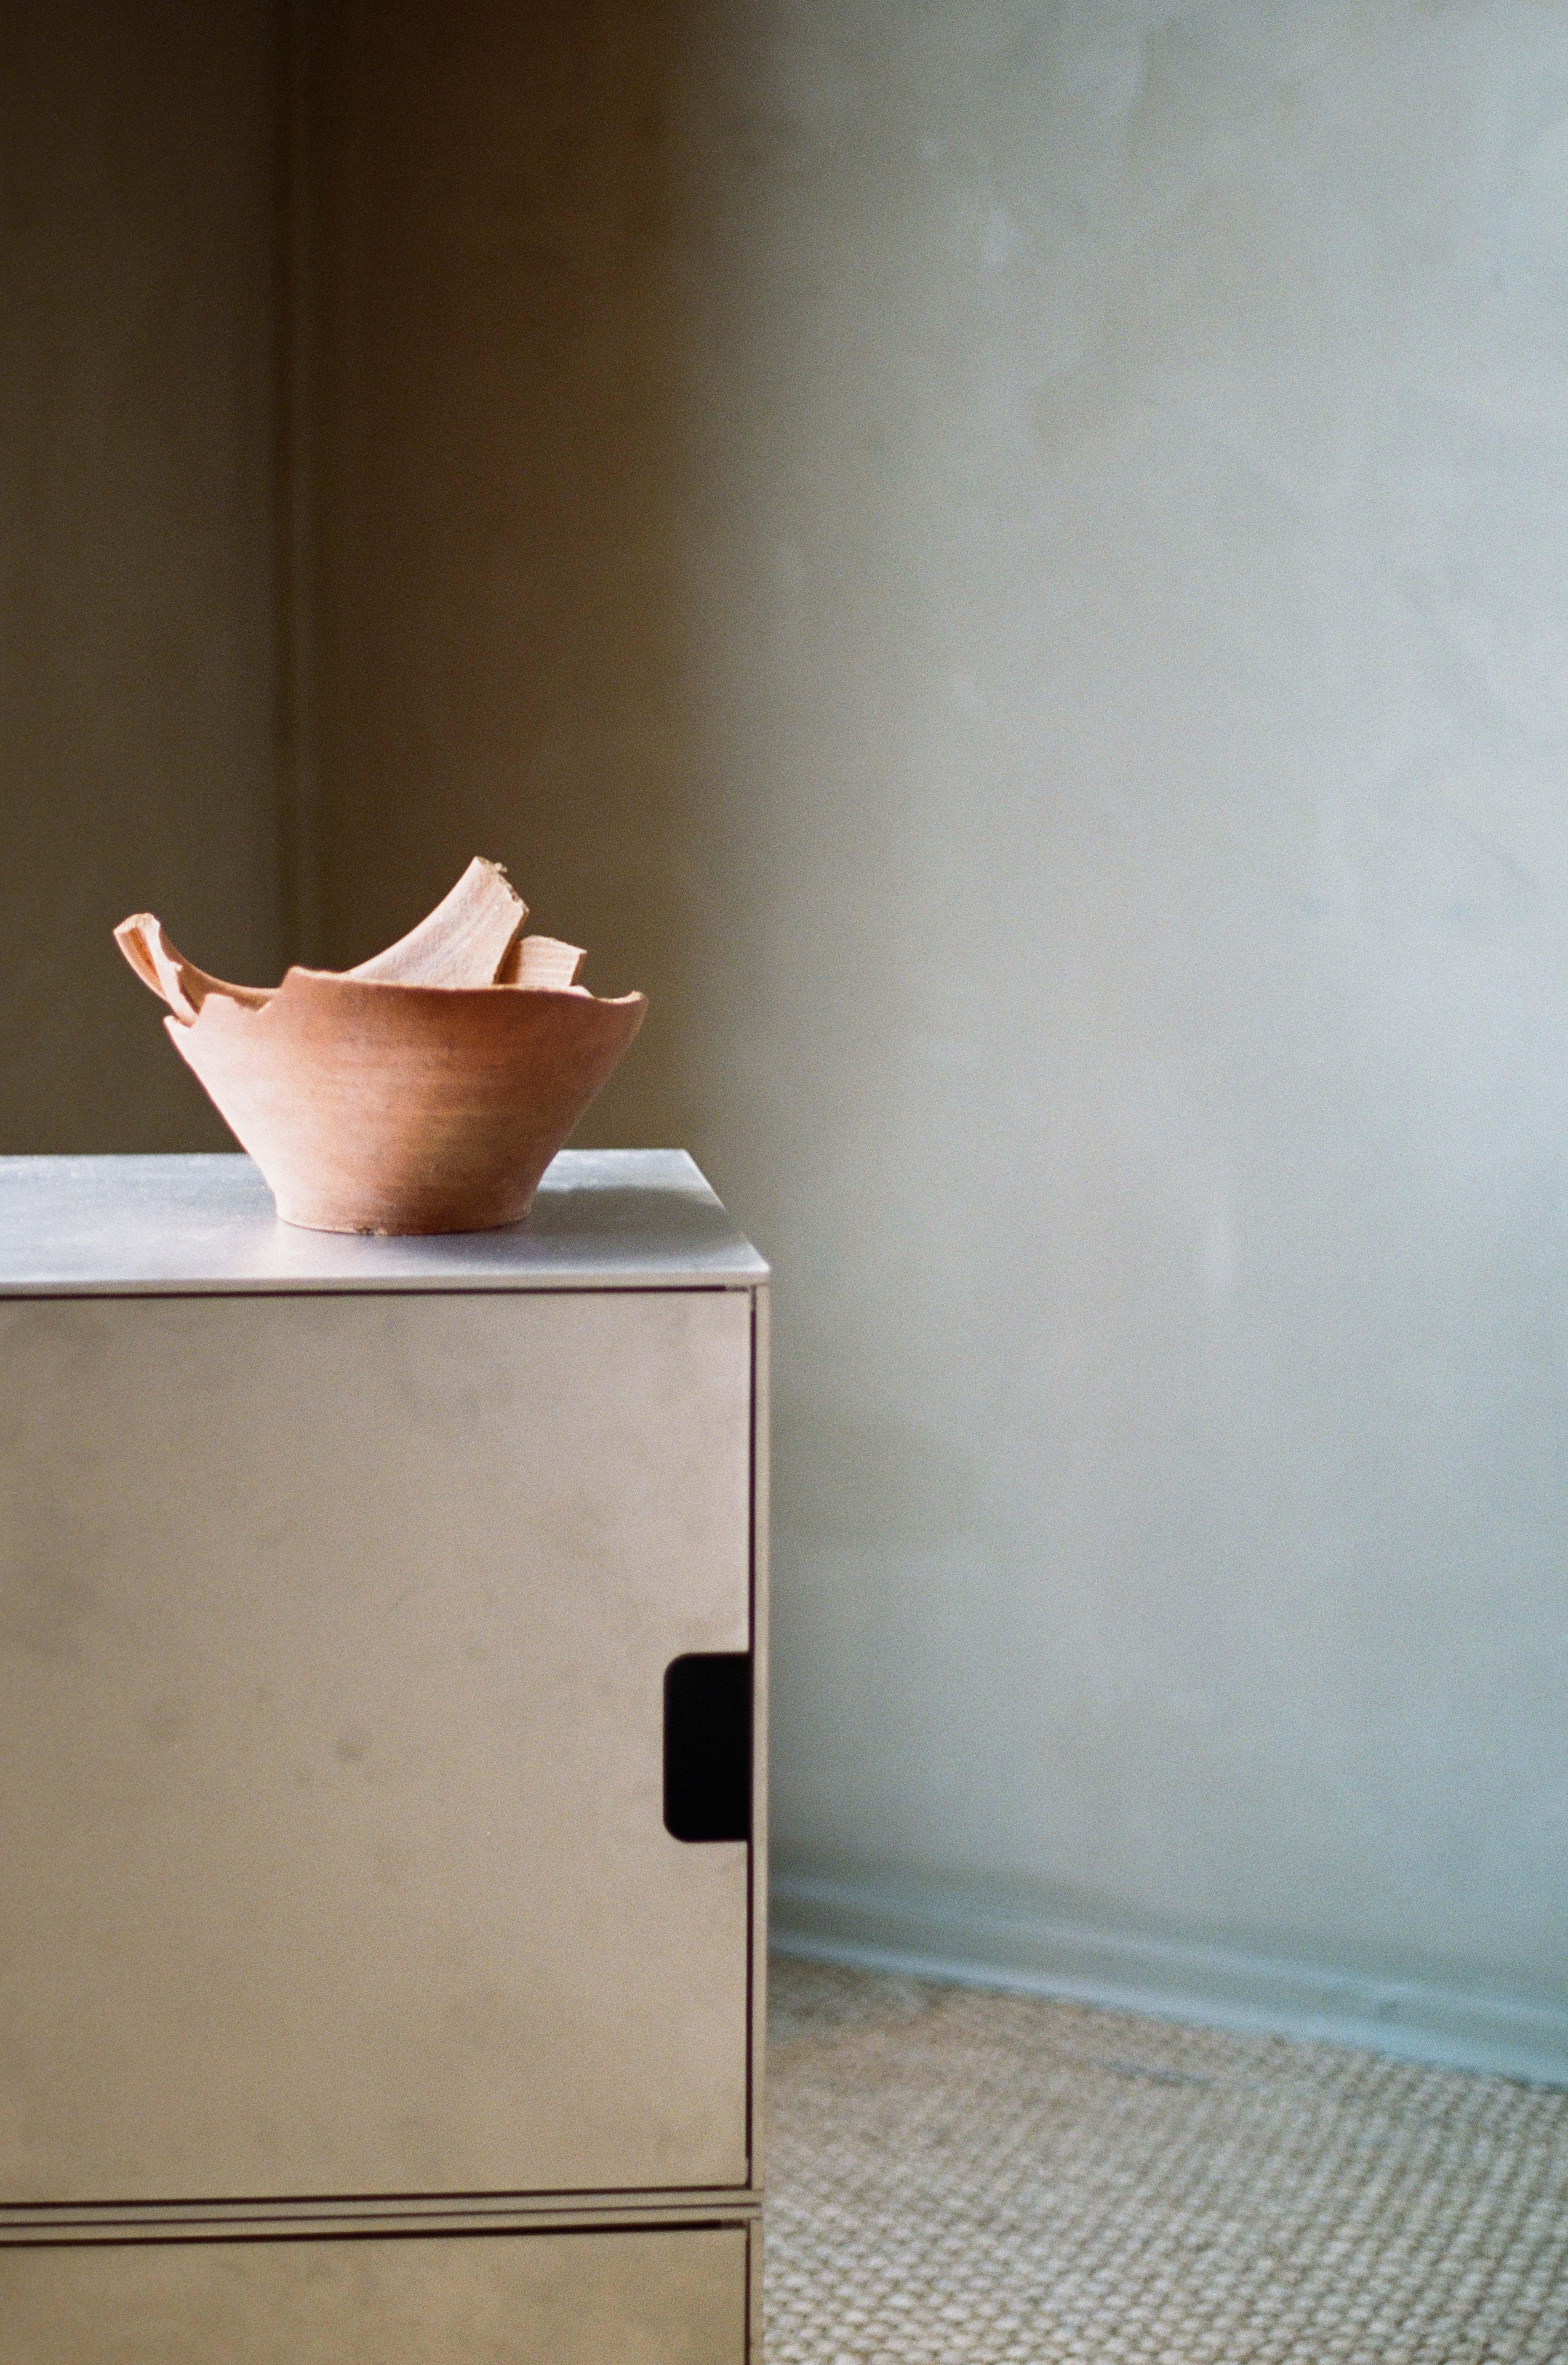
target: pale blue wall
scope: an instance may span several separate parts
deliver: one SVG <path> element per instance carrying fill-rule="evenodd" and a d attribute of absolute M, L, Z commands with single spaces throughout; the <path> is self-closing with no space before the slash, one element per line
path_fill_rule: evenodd
<path fill-rule="evenodd" d="M 778 1265 L 775 1810 L 779 1861 L 797 1873 L 935 1901 L 975 1891 L 1054 1924 L 1161 1933 L 1562 2007 L 1568 1954 L 1568 17 L 1540 6 L 870 6 L 708 10 L 688 69 L 689 654 L 713 826 L 696 845 L 711 984 L 693 1037 L 697 1149 Z M 787 1911 L 819 1932 L 844 1920 L 801 1895 Z"/>

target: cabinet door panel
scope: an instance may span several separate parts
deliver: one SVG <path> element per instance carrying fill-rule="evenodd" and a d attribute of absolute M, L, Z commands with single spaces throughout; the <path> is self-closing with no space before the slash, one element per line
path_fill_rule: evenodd
<path fill-rule="evenodd" d="M 0 1306 L 0 2202 L 737 2186 L 747 2177 L 747 1846 L 680 1844 L 662 1822 L 662 1686 L 673 1657 L 749 1648 L 750 1307 L 744 1294 L 677 1293 L 30 1302 Z"/>
<path fill-rule="evenodd" d="M 745 2365 L 747 2235 L 734 2227 L 666 2231 L 147 2245 L 0 2249 L 0 2357 L 9 2365 L 451 2365 L 454 2359 L 485 2359 L 487 2365 Z"/>

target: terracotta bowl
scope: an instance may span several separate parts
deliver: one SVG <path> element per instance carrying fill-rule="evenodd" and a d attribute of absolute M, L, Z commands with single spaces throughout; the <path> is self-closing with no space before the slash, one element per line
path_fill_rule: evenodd
<path fill-rule="evenodd" d="M 170 1003 L 167 1032 L 270 1185 L 282 1219 L 309 1228 L 387 1234 L 487 1229 L 522 1220 L 546 1168 L 638 1032 L 647 1005 L 643 994 L 599 1000 L 575 982 L 582 953 L 553 939 L 520 936 L 526 910 L 495 865 L 475 864 L 442 906 L 399 945 L 347 974 L 291 968 L 278 989 L 232 988 L 185 963 L 151 914 L 129 919 L 116 934 L 133 968 Z"/>

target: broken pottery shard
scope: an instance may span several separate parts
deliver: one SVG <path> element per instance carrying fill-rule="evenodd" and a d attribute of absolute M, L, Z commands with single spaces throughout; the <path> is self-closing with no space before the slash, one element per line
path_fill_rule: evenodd
<path fill-rule="evenodd" d="M 236 988 L 207 976 L 177 953 L 152 914 L 136 914 L 115 932 L 129 963 L 170 1006 L 167 1032 L 272 1188 L 281 1218 L 310 1228 L 379 1233 L 428 1233 L 493 1228 L 526 1216 L 542 1174 L 639 1030 L 647 1004 L 642 993 L 600 1000 L 577 983 L 582 951 L 545 936 L 518 940 L 527 911 L 497 865 L 476 860 L 435 913 L 388 951 L 344 974 L 291 968 L 278 989 Z"/>
<path fill-rule="evenodd" d="M 496 983 L 532 988 L 543 987 L 565 990 L 574 988 L 587 955 L 582 949 L 555 939 L 537 934 L 521 937 L 512 946 L 497 974 Z"/>
<path fill-rule="evenodd" d="M 499 866 L 476 857 L 444 900 L 401 940 L 344 974 L 366 980 L 450 987 L 488 986 L 515 957 L 515 946 L 528 913 Z M 127 918 L 113 933 L 126 958 L 139 976 L 184 1023 L 193 1023 L 208 995 L 217 993 L 249 1007 L 263 1007 L 275 989 L 239 986 L 209 976 L 180 955 L 155 914 L 140 913 Z"/>
<path fill-rule="evenodd" d="M 405 937 L 343 974 L 364 981 L 446 987 L 484 987 L 495 982 L 527 918 L 527 908 L 498 865 L 476 857 L 444 900 Z"/>
<path fill-rule="evenodd" d="M 127 919 L 113 932 L 125 958 L 144 983 L 162 998 L 185 1023 L 193 1023 L 208 995 L 218 994 L 249 1007 L 263 1007 L 274 989 L 240 986 L 211 977 L 180 956 L 154 914 L 140 913 Z"/>

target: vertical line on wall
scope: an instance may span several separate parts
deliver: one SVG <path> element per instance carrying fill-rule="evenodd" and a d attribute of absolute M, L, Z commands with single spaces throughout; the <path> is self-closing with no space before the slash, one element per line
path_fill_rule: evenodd
<path fill-rule="evenodd" d="M 319 806 L 315 723 L 314 623 L 314 359 L 313 185 L 311 169 L 311 0 L 278 0 L 279 58 L 276 160 L 276 258 L 275 520 L 277 660 L 278 842 L 285 960 L 306 961 L 320 957 Z"/>

